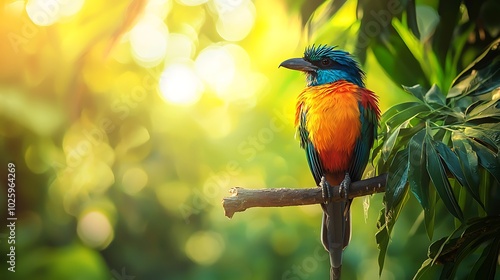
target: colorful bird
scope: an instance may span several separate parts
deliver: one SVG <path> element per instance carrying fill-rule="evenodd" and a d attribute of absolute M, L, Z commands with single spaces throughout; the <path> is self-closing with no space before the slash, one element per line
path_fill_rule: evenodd
<path fill-rule="evenodd" d="M 349 53 L 326 45 L 312 46 L 305 49 L 304 58 L 294 58 L 284 61 L 279 65 L 287 68 L 301 71 L 306 74 L 307 86 L 298 97 L 295 120 L 301 147 L 305 149 L 308 164 L 317 185 L 321 186 L 328 191 L 330 186 L 340 185 L 346 200 L 339 202 L 332 202 L 323 204 L 322 241 L 325 248 L 330 253 L 331 279 L 340 279 L 343 249 L 349 244 L 351 232 L 350 211 L 351 200 L 347 198 L 347 189 L 350 184 L 350 180 L 357 181 L 361 179 L 369 158 L 370 150 L 376 137 L 380 113 L 378 106 L 378 97 L 371 91 L 365 88 L 364 81 L 364 73 L 360 68 L 358 64 Z M 326 193 L 326 198 L 332 198 L 331 194 Z"/>

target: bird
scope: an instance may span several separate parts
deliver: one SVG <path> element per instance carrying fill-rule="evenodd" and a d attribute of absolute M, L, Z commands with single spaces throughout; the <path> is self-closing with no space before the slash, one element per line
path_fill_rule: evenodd
<path fill-rule="evenodd" d="M 323 214 L 321 240 L 330 257 L 330 279 L 340 279 L 342 263 L 342 255 L 351 238 L 351 222 L 350 207 L 352 200 L 347 198 L 347 194 L 350 183 L 361 180 L 369 159 L 370 151 L 376 138 L 378 125 L 380 118 L 379 99 L 376 94 L 365 87 L 365 74 L 358 63 L 351 54 L 332 45 L 313 45 L 306 47 L 302 58 L 292 58 L 284 61 L 278 66 L 306 73 L 306 86 L 298 96 L 295 116 L 296 136 L 300 141 L 300 145 L 305 151 L 308 165 L 317 185 L 323 188 L 323 193 L 326 200 L 333 197 L 330 186 L 338 186 L 345 200 L 338 202 L 327 202 L 322 204 Z"/>

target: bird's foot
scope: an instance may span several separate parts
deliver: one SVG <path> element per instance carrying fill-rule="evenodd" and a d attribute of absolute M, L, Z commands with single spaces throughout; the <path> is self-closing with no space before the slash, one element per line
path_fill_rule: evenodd
<path fill-rule="evenodd" d="M 346 200 L 348 200 L 348 194 L 349 188 L 351 184 L 351 179 L 349 175 L 350 174 L 346 172 L 343 180 L 340 184 L 339 189 L 339 195 Z"/>
<path fill-rule="evenodd" d="M 325 177 L 323 176 L 321 179 L 320 186 L 322 189 L 322 196 L 325 202 L 325 203 L 329 203 L 333 197 L 332 189 L 330 185 L 327 181 Z"/>

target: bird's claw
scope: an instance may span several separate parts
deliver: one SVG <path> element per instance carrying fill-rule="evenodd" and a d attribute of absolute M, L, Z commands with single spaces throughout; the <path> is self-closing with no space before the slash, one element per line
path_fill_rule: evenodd
<path fill-rule="evenodd" d="M 327 181 L 325 177 L 323 176 L 321 179 L 320 186 L 322 189 L 322 196 L 325 202 L 325 203 L 329 203 L 330 201 L 333 197 L 332 189 L 330 185 Z"/>
<path fill-rule="evenodd" d="M 351 183 L 351 179 L 349 175 L 350 174 L 346 172 L 343 180 L 340 184 L 339 189 L 339 195 L 346 200 L 348 199 L 348 191 Z"/>
<path fill-rule="evenodd" d="M 333 189 L 328 182 L 324 176 L 321 178 L 320 185 L 321 189 L 322 187 L 322 196 L 325 202 L 325 203 L 329 203 L 335 195 L 332 193 Z M 344 199 L 348 201 L 348 191 L 351 183 L 351 179 L 348 173 L 346 173 L 344 178 L 339 187 L 339 196 Z"/>

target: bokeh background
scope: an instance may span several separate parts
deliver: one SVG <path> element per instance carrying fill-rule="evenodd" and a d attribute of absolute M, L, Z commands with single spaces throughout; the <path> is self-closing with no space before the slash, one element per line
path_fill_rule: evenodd
<path fill-rule="evenodd" d="M 319 242 L 321 215 L 320 206 L 293 207 L 274 209 L 253 209 L 237 214 L 230 220 L 224 216 L 221 201 L 231 187 L 263 188 L 278 187 L 300 188 L 314 186 L 303 152 L 294 138 L 293 117 L 296 96 L 304 86 L 304 77 L 299 73 L 277 68 L 284 59 L 301 56 L 307 44 L 320 43 L 336 44 L 353 52 L 360 18 L 356 13 L 356 1 L 347 1 L 332 22 L 324 22 L 324 28 L 304 29 L 306 23 L 320 1 L 210 0 L 121 0 L 117 1 L 77 0 L 29 0 L 25 1 L 0 1 L 0 186 L 0 220 L 7 225 L 7 163 L 12 162 L 16 167 L 16 273 L 8 272 L 6 263 L 8 250 L 6 226 L 1 226 L 1 279 L 326 279 L 329 271 L 327 256 Z M 382 206 L 382 194 L 355 200 L 352 207 L 354 229 L 351 243 L 345 251 L 343 274 L 348 279 L 374 279 L 378 276 L 377 249 L 375 238 L 377 216 Z M 381 279 L 408 279 L 417 271 L 426 256 L 426 240 L 420 207 L 411 198 L 395 229 Z M 367 87 L 379 94 L 381 110 L 409 98 L 387 75 L 368 50 L 363 67 L 367 73 Z"/>

